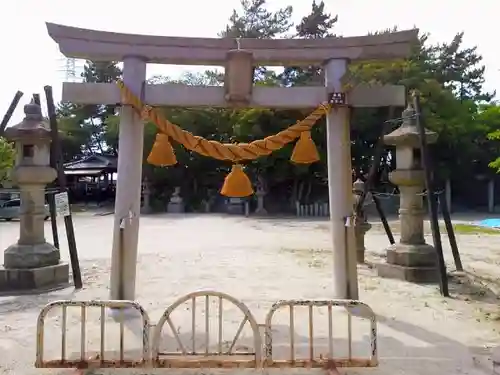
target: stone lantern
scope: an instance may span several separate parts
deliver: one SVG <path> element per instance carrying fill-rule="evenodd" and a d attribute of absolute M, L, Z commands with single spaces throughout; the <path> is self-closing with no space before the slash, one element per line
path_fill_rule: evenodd
<path fill-rule="evenodd" d="M 414 282 L 433 282 L 438 280 L 437 259 L 434 247 L 425 243 L 423 226 L 425 212 L 423 205 L 423 192 L 425 185 L 425 179 L 420 152 L 420 138 L 418 128 L 416 124 L 416 112 L 410 105 L 403 113 L 403 122 L 401 126 L 389 134 L 384 136 L 385 144 L 395 146 L 396 170 L 390 173 L 389 178 L 391 182 L 398 186 L 400 193 L 400 207 L 399 211 L 400 231 L 400 241 L 387 249 L 387 263 L 378 265 L 378 275 L 396 278 Z M 437 133 L 427 130 L 425 132 L 427 144 L 435 143 L 437 139 Z"/>
<path fill-rule="evenodd" d="M 50 167 L 50 149 L 51 137 L 49 124 L 43 118 L 40 106 L 33 103 L 24 106 L 25 117 L 22 122 L 5 130 L 5 137 L 15 143 L 16 157 L 15 166 L 12 172 L 13 182 L 20 187 L 21 204 L 20 209 L 20 233 L 19 240 L 4 251 L 4 266 L 0 270 L 0 290 L 9 291 L 24 289 L 52 288 L 68 282 L 69 270 L 68 263 L 60 263 L 60 251 L 51 244 L 47 243 L 44 235 L 45 201 L 45 186 L 56 179 L 56 171 Z"/>

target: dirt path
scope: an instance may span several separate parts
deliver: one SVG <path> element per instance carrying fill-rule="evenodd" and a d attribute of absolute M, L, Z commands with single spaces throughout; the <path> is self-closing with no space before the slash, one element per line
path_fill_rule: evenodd
<path fill-rule="evenodd" d="M 259 323 L 263 323 L 265 315 L 273 303 L 281 299 L 328 299 L 332 289 L 330 240 L 326 222 L 281 219 L 265 220 L 210 216 L 186 216 L 182 217 L 152 216 L 141 219 L 141 228 L 137 299 L 148 311 L 153 322 L 157 321 L 165 308 L 178 297 L 197 290 L 212 289 L 232 295 L 247 305 Z M 436 286 L 420 286 L 398 281 L 378 278 L 373 270 L 366 266 L 359 266 L 360 298 L 375 310 L 379 320 L 380 368 L 361 371 L 349 370 L 349 373 L 432 375 L 451 374 L 491 374 L 491 369 L 481 370 L 487 363 L 488 347 L 498 344 L 500 327 L 497 291 L 500 272 L 500 236 L 467 234 L 457 235 L 464 265 L 476 282 L 470 283 L 471 277 L 454 277 L 450 286 L 454 296 L 447 300 L 440 296 Z M 67 290 L 36 296 L 0 297 L 0 367 L 3 374 L 40 374 L 40 370 L 34 369 L 36 317 L 41 307 L 50 301 L 60 299 L 107 299 L 112 217 L 77 217 L 75 223 L 86 287 L 77 293 Z M 382 262 L 387 241 L 381 230 L 376 227 L 367 234 L 368 260 Z M 0 247 L 5 248 L 17 235 L 17 225 L 0 223 Z M 91 324 L 89 315 L 88 339 L 90 345 L 96 342 L 99 331 L 98 318 Z M 60 342 L 58 331 L 52 330 L 47 345 L 53 350 Z M 304 336 L 307 331 L 307 321 L 296 317 L 297 330 Z M 364 349 L 361 340 L 367 341 L 366 330 L 356 338 L 355 349 Z M 228 327 L 238 326 L 239 321 L 232 311 L 228 316 Z M 79 349 L 77 331 L 68 343 L 75 352 Z M 180 332 L 189 331 L 180 317 Z M 74 328 L 78 328 L 76 315 L 70 315 Z M 336 327 L 345 329 L 345 323 L 339 320 Z M 339 346 L 345 343 L 345 337 L 338 337 Z M 58 320 L 52 316 L 49 321 L 57 326 Z M 450 250 L 446 248 L 447 260 L 451 261 Z"/>

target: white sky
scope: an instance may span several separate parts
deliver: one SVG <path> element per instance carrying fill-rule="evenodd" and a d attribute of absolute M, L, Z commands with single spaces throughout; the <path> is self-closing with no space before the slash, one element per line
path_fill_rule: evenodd
<path fill-rule="evenodd" d="M 34 92 L 41 94 L 43 99 L 43 85 L 52 85 L 56 102 L 60 100 L 61 84 L 65 78 L 63 57 L 59 52 L 57 46 L 47 34 L 45 26 L 46 21 L 73 26 L 110 31 L 171 36 L 214 37 L 225 25 L 233 9 L 239 6 L 239 0 L 185 0 L 179 1 L 157 0 L 126 1 L 106 0 L 15 0 L 4 2 L 1 7 L 2 19 L 0 23 L 0 46 L 2 50 L 0 77 L 0 118 L 4 114 L 16 91 L 20 90 L 25 93 L 10 123 L 16 123 L 23 118 L 22 108 Z M 498 13 L 494 10 L 496 1 L 492 0 L 479 0 L 467 3 L 454 0 L 422 0 L 413 2 L 392 0 L 325 0 L 327 11 L 339 16 L 336 32 L 345 36 L 362 35 L 369 31 L 381 30 L 397 25 L 400 30 L 417 26 L 420 30 L 431 33 L 431 42 L 450 41 L 456 32 L 465 31 L 465 46 L 477 45 L 486 65 L 486 89 L 500 89 L 500 49 L 498 45 Z M 295 23 L 310 11 L 312 0 L 268 0 L 269 10 L 289 5 L 293 6 Z M 157 74 L 176 76 L 189 69 L 193 70 L 201 68 L 166 66 L 148 66 L 148 75 Z"/>

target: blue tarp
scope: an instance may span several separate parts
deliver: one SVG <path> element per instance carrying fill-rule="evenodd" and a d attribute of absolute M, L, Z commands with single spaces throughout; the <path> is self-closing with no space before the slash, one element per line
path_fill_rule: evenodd
<path fill-rule="evenodd" d="M 500 218 L 493 218 L 489 219 L 486 219 L 475 223 L 476 225 L 484 227 L 493 228 L 500 228 Z"/>

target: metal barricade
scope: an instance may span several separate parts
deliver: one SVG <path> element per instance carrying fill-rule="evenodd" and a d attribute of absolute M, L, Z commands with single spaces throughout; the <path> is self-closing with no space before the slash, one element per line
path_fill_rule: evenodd
<path fill-rule="evenodd" d="M 132 367 L 137 367 L 146 366 L 150 360 L 149 337 L 150 321 L 147 312 L 137 303 L 130 301 L 103 300 L 79 301 L 63 300 L 49 303 L 41 311 L 38 317 L 37 326 L 36 355 L 35 367 L 40 368 L 84 368 L 93 367 L 97 368 Z M 106 308 L 116 309 L 123 311 L 131 308 L 137 311 L 142 319 L 142 356 L 138 359 L 133 359 L 125 358 L 124 341 L 124 318 L 120 319 L 119 356 L 119 360 L 115 360 L 106 359 L 105 345 L 106 313 Z M 50 360 L 44 360 L 45 320 L 48 313 L 55 308 L 61 308 L 61 354 L 60 359 Z M 67 309 L 70 308 L 80 308 L 80 354 L 79 358 L 67 358 L 66 348 L 67 330 Z M 86 334 L 87 312 L 87 308 L 100 308 L 100 349 L 98 354 L 94 358 L 89 358 L 86 347 Z"/>
<path fill-rule="evenodd" d="M 260 368 L 262 364 L 262 345 L 258 325 L 252 314 L 245 304 L 226 294 L 214 291 L 202 291 L 192 293 L 180 298 L 165 310 L 154 330 L 152 344 L 152 359 L 154 367 L 183 368 L 233 368 L 237 367 L 252 368 Z M 223 350 L 222 340 L 223 328 L 223 311 L 224 301 L 229 302 L 238 308 L 244 316 L 227 350 Z M 180 338 L 171 319 L 171 314 L 181 305 L 189 301 L 191 302 L 191 341 L 188 350 Z M 198 351 L 196 343 L 196 298 L 203 298 L 205 311 L 204 320 L 205 331 L 204 336 L 204 351 Z M 218 306 L 215 313 L 218 317 L 217 328 L 217 349 L 210 351 L 210 333 L 209 329 L 210 309 L 210 298 L 216 298 Z M 235 346 L 247 322 L 251 326 L 254 351 L 233 353 Z M 179 348 L 178 352 L 160 353 L 160 339 L 165 323 L 167 323 Z M 252 359 L 241 358 L 248 356 L 253 357 Z"/>
<path fill-rule="evenodd" d="M 351 300 L 285 300 L 280 301 L 273 305 L 266 318 L 265 329 L 265 354 L 264 367 L 311 367 L 316 368 L 325 366 L 327 361 L 334 361 L 337 367 L 374 367 L 378 366 L 377 352 L 377 342 L 376 317 L 372 309 L 367 305 L 359 301 Z M 282 308 L 289 308 L 289 321 L 290 339 L 289 346 L 290 350 L 288 359 L 284 360 L 279 360 L 273 359 L 273 337 L 272 322 L 275 312 Z M 347 358 L 334 358 L 333 351 L 333 325 L 332 308 L 335 306 L 345 307 L 347 311 L 348 349 L 348 354 Z M 370 354 L 369 358 L 353 358 L 352 353 L 352 315 L 370 319 Z M 299 359 L 295 358 L 295 332 L 294 307 L 303 306 L 308 307 L 308 324 L 309 338 L 308 359 Z M 313 308 L 318 308 L 325 307 L 328 309 L 328 358 L 316 357 L 314 347 L 314 335 Z"/>
<path fill-rule="evenodd" d="M 259 326 L 247 306 L 240 301 L 226 294 L 214 291 L 199 291 L 181 297 L 166 309 L 156 326 L 151 326 L 147 312 L 137 303 L 130 301 L 56 301 L 45 306 L 40 313 L 37 323 L 36 360 L 35 367 L 40 368 L 129 368 L 133 367 L 162 368 L 297 368 L 306 367 L 317 368 L 333 361 L 337 367 L 374 367 L 378 365 L 376 319 L 375 315 L 371 308 L 362 302 L 351 300 L 286 300 L 275 303 L 267 314 L 264 326 L 265 345 L 263 345 Z M 116 309 L 123 312 L 127 309 L 138 312 L 141 319 L 141 345 L 140 356 L 129 358 L 125 357 L 124 340 L 124 316 L 119 321 L 119 359 L 112 359 L 105 349 L 106 327 L 106 308 Z M 44 356 L 45 322 L 48 313 L 56 308 L 61 308 L 61 349 L 60 358 L 46 360 Z M 285 359 L 273 358 L 273 317 L 276 312 L 286 307 L 289 311 L 289 356 Z M 370 323 L 370 355 L 365 358 L 354 358 L 352 352 L 352 316 L 367 318 Z M 334 354 L 332 307 L 344 307 L 347 312 L 347 326 L 348 356 L 335 359 Z M 308 308 L 308 319 L 309 343 L 307 359 L 300 359 L 295 356 L 295 318 L 294 309 L 301 306 Z M 313 309 L 327 308 L 328 320 L 328 346 L 327 358 L 315 354 Z M 67 308 L 80 308 L 80 348 L 77 358 L 67 358 Z M 88 308 L 100 308 L 100 342 L 99 351 L 94 357 L 90 357 L 86 347 L 87 339 L 86 334 L 87 312 Z M 190 342 L 186 344 L 181 339 L 172 318 L 172 313 L 185 303 L 190 305 L 186 310 L 191 310 L 190 325 Z M 223 332 L 229 331 L 224 326 L 224 308 L 229 303 L 244 316 L 238 325 L 232 325 L 236 332 L 232 340 L 222 341 Z M 196 337 L 196 302 L 200 298 L 202 302 L 204 332 L 201 338 L 203 349 L 199 350 Z M 247 323 L 251 330 L 252 349 L 245 347 L 244 351 L 237 349 L 236 345 Z M 164 327 L 169 327 L 171 334 L 168 343 L 177 345 L 177 351 L 160 352 L 160 344 Z M 209 320 L 212 313 L 219 318 L 213 333 L 209 330 Z M 215 348 L 210 347 L 210 338 L 214 333 L 217 338 Z M 217 304 L 217 308 L 210 308 L 210 302 Z"/>

